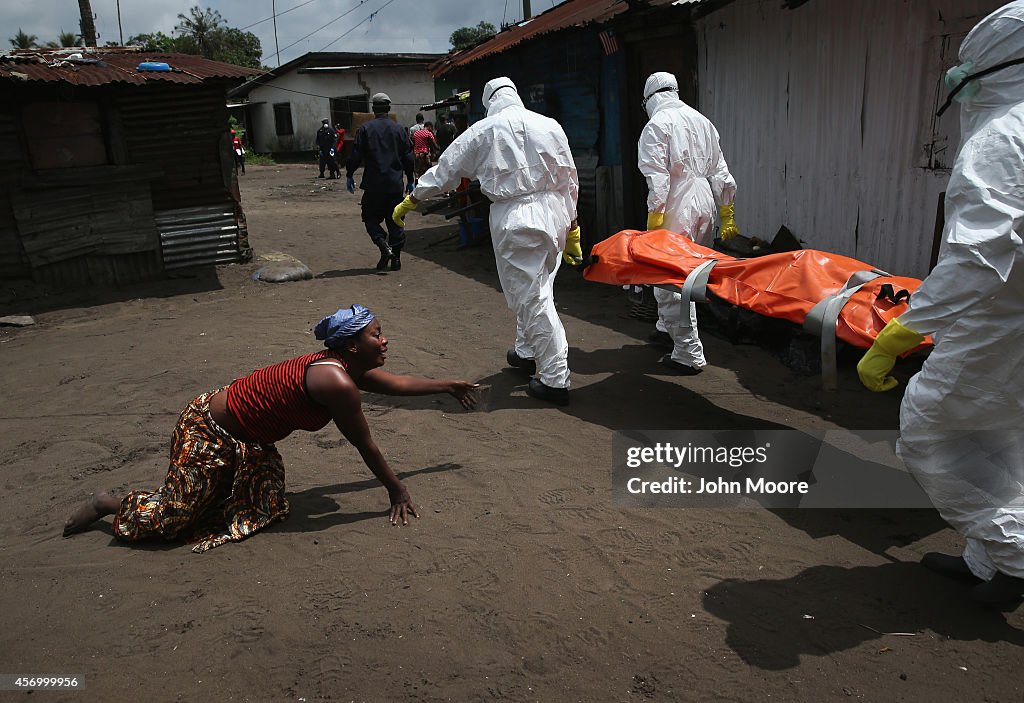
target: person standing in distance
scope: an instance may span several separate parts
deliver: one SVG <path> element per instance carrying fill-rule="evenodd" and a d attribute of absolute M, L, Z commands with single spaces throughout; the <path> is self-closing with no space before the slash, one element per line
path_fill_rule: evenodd
<path fill-rule="evenodd" d="M 412 145 L 407 130 L 388 117 L 392 101 L 386 93 L 377 93 L 372 96 L 371 101 L 374 118 L 357 129 L 351 154 L 347 162 L 347 191 L 355 193 L 354 171 L 362 165 L 363 169 L 360 187 L 363 191 L 361 203 L 362 219 L 370 238 L 380 251 L 380 258 L 376 266 L 377 273 L 401 270 L 400 255 L 405 242 L 404 227 L 394 222 L 390 216 L 403 197 L 403 174 L 406 180 L 408 193 L 413 189 L 413 166 Z"/>
<path fill-rule="evenodd" d="M 455 128 L 450 115 L 442 115 L 437 129 L 436 138 L 440 152 L 444 152 L 456 137 Z"/>
<path fill-rule="evenodd" d="M 649 117 L 638 142 L 638 167 L 648 184 L 648 207 L 647 230 L 666 229 L 706 246 L 711 246 L 715 227 L 716 199 L 721 222 L 720 237 L 725 242 L 739 233 L 732 215 L 736 186 L 721 149 L 717 130 L 709 120 L 679 98 L 677 80 L 672 73 L 657 72 L 650 75 L 645 83 L 642 104 Z M 690 303 L 688 316 L 682 313 L 680 293 L 654 288 L 654 296 L 658 304 L 657 332 L 672 336 L 673 351 L 661 357 L 660 364 L 682 375 L 697 375 L 706 365 L 702 344 L 698 336 L 695 304 Z"/>
<path fill-rule="evenodd" d="M 409 131 L 409 135 L 411 139 L 417 131 L 425 128 L 424 115 L 421 113 L 417 113 L 415 119 L 416 120 L 414 124 L 410 126 Z"/>
<path fill-rule="evenodd" d="M 336 139 L 336 132 L 330 127 L 329 120 L 323 119 L 321 125 L 316 135 L 316 141 L 319 152 L 319 178 L 325 178 L 324 174 L 325 168 L 329 168 L 333 179 L 337 167 L 334 164 L 335 155 L 334 150 Z"/>
<path fill-rule="evenodd" d="M 527 392 L 531 397 L 561 405 L 569 403 L 570 372 L 567 361 L 568 346 L 565 331 L 555 309 L 553 294 L 554 277 L 563 258 L 574 266 L 582 263 L 579 226 L 576 221 L 578 190 L 577 172 L 567 137 L 557 121 L 526 109 L 512 81 L 505 76 L 486 82 L 481 99 L 487 115 L 458 136 L 441 155 L 437 164 L 420 177 L 417 187 L 394 210 L 393 220 L 404 227 L 404 217 L 423 199 L 455 188 L 462 178 L 479 179 L 482 191 L 491 201 L 489 220 L 499 279 L 508 304 L 516 316 L 516 344 L 506 352 L 508 365 L 540 376 L 529 381 Z"/>

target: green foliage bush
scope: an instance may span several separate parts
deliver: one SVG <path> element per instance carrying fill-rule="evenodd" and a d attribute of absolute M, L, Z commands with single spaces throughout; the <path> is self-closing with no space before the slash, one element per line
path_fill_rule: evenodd
<path fill-rule="evenodd" d="M 246 165 L 276 165 L 276 161 L 271 154 L 260 154 L 253 152 L 248 152 L 246 155 Z"/>

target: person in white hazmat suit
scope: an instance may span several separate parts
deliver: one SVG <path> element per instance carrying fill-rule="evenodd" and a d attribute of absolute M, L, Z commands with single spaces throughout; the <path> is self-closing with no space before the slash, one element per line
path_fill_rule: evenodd
<path fill-rule="evenodd" d="M 553 296 L 554 277 L 563 258 L 574 266 L 582 262 L 579 227 L 576 221 L 578 190 L 577 172 L 566 135 L 557 121 L 526 109 L 513 82 L 504 76 L 487 81 L 481 97 L 487 116 L 458 136 L 442 154 L 437 164 L 421 176 L 413 192 L 395 208 L 393 217 L 397 224 L 424 199 L 455 188 L 463 177 L 479 179 L 481 190 L 492 202 L 489 219 L 498 275 L 509 307 L 516 315 L 516 340 L 506 357 L 508 365 L 539 375 L 539 379 L 531 379 L 526 391 L 535 398 L 563 405 L 568 403 L 570 379 L 567 338 L 555 308 Z"/>
<path fill-rule="evenodd" d="M 648 185 L 648 209 L 647 230 L 664 229 L 684 235 L 705 246 L 711 247 L 716 224 L 716 199 L 721 222 L 720 236 L 725 242 L 738 234 L 734 218 L 735 183 L 721 149 L 717 129 L 708 119 L 679 98 L 677 80 L 672 73 L 655 72 L 645 82 L 643 106 L 649 117 L 638 142 L 638 166 Z M 682 309 L 680 293 L 654 288 L 654 295 L 658 305 L 657 332 L 670 335 L 673 345 L 671 354 L 663 356 L 659 362 L 678 373 L 695 376 L 707 365 L 698 333 L 695 304 L 689 303 L 687 315 Z"/>
<path fill-rule="evenodd" d="M 947 72 L 945 80 L 960 108 L 961 142 L 945 195 L 946 218 L 938 263 L 913 295 L 907 312 L 887 324 L 858 365 L 858 374 L 868 390 L 886 391 L 898 384 L 889 374 L 897 357 L 919 345 L 925 335 L 931 334 L 936 345 L 920 371 L 911 379 L 901 404 L 899 454 L 944 519 L 967 539 L 963 556 L 927 553 L 921 562 L 934 571 L 975 583 L 972 598 L 990 604 L 1019 603 L 1024 587 L 1024 290 L 1024 0 L 1016 0 L 984 18 L 963 40 L 959 54 L 960 64 Z"/>

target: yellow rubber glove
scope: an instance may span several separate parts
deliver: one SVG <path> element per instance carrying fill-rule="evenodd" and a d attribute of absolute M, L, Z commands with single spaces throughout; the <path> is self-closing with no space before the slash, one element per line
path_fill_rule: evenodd
<path fill-rule="evenodd" d="M 892 369 L 898 356 L 916 347 L 924 340 L 924 336 L 903 325 L 897 318 L 890 320 L 876 338 L 872 346 L 865 354 L 857 365 L 858 375 L 863 385 L 868 389 L 875 392 L 887 391 L 897 386 L 899 382 L 893 377 L 888 375 Z"/>
<path fill-rule="evenodd" d="M 418 202 L 413 202 L 411 195 L 407 195 L 400 204 L 395 207 L 392 216 L 392 220 L 400 227 L 405 228 L 405 219 L 407 212 L 415 210 L 418 206 Z"/>
<path fill-rule="evenodd" d="M 739 231 L 734 220 L 734 204 L 720 206 L 719 213 L 721 224 L 719 235 L 722 241 L 728 241 L 738 235 Z"/>
<path fill-rule="evenodd" d="M 565 263 L 571 266 L 580 266 L 583 261 L 583 255 L 581 247 L 581 237 L 579 224 L 569 231 L 567 236 L 566 245 L 563 251 L 563 259 Z"/>
<path fill-rule="evenodd" d="M 648 231 L 662 228 L 664 221 L 664 212 L 649 212 L 647 218 L 647 229 Z"/>

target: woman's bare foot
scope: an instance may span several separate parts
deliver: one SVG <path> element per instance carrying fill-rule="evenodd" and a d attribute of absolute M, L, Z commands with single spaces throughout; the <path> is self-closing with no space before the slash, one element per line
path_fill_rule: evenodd
<path fill-rule="evenodd" d="M 101 492 L 89 499 L 72 514 L 65 523 L 62 536 L 66 537 L 83 531 L 100 518 L 116 512 L 121 500 L 106 492 Z"/>

